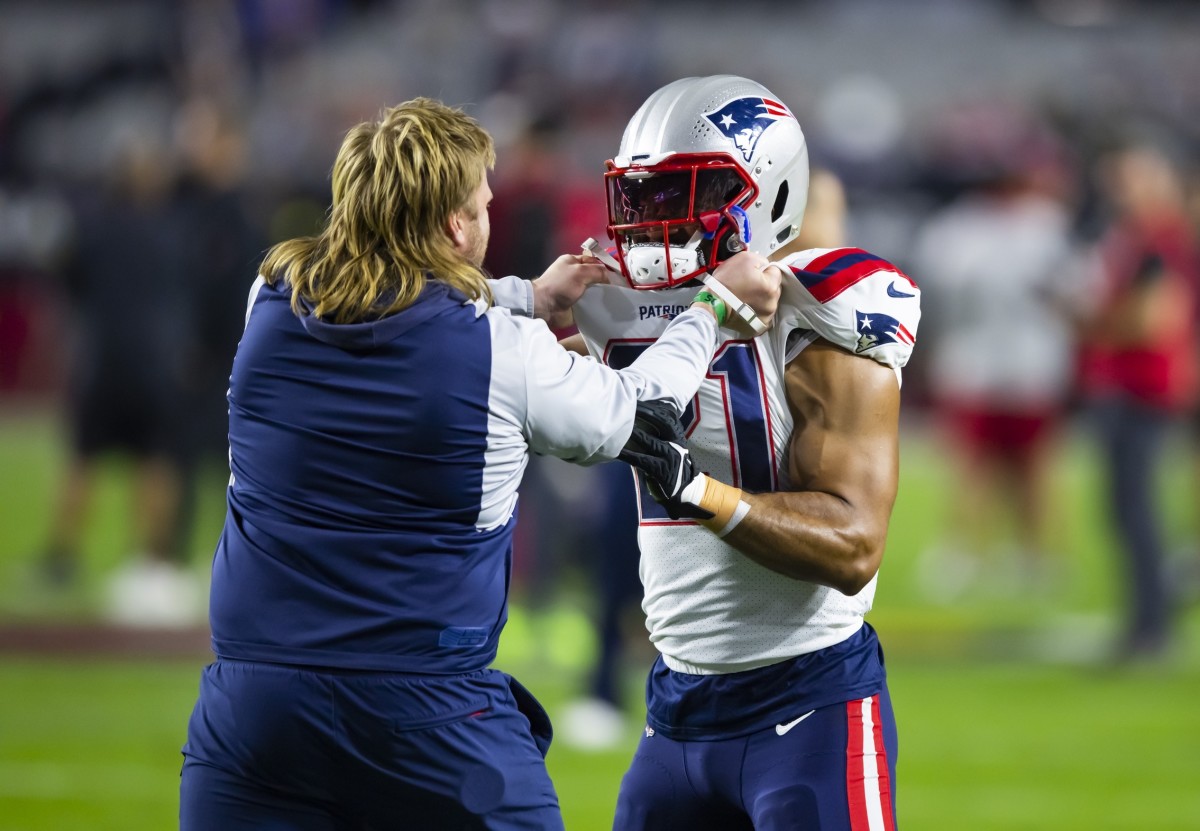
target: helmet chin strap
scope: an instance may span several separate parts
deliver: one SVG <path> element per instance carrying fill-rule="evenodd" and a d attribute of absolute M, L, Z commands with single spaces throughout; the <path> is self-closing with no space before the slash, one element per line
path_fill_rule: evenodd
<path fill-rule="evenodd" d="M 612 271 L 619 273 L 621 272 L 620 263 L 605 250 L 595 238 L 589 237 L 581 246 L 584 254 L 599 260 L 605 267 Z"/>

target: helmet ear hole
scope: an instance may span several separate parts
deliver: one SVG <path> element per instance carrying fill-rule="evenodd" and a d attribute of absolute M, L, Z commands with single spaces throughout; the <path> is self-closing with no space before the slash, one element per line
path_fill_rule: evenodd
<path fill-rule="evenodd" d="M 781 184 L 776 196 L 770 215 L 772 223 L 778 220 L 783 214 L 787 201 L 789 193 L 789 185 L 786 178 Z"/>

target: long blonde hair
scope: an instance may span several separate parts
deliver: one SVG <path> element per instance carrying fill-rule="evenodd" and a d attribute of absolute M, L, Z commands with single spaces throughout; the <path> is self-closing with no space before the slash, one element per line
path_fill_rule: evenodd
<path fill-rule="evenodd" d="M 332 170 L 332 204 L 325 227 L 318 235 L 284 241 L 270 248 L 259 271 L 272 284 L 282 277 L 292 287 L 292 307 L 297 315 L 310 313 L 335 323 L 350 323 L 392 314 L 414 303 L 429 276 L 441 281 L 470 298 L 492 300 L 485 274 L 457 251 L 447 229 L 451 215 L 461 210 L 474 219 L 476 212 L 471 198 L 496 160 L 493 141 L 485 130 L 462 111 L 423 96 L 384 110 L 377 122 L 363 122 L 347 132 Z"/>

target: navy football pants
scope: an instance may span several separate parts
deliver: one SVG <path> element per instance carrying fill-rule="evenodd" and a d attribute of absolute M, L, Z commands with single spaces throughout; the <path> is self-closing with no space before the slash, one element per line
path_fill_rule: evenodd
<path fill-rule="evenodd" d="M 557 798 L 542 758 L 549 741 L 549 721 L 532 696 L 504 673 L 492 670 L 447 678 L 407 676 L 383 673 L 341 673 L 265 664 L 217 661 L 203 671 L 199 700 L 190 719 L 181 780 L 180 831 L 326 831 L 502 829 L 563 829 Z"/>
<path fill-rule="evenodd" d="M 647 729 L 621 785 L 613 831 L 895 831 L 894 791 L 897 730 L 887 690 L 880 695 L 824 707 L 767 729 L 740 738 L 711 741 L 675 741 Z"/>

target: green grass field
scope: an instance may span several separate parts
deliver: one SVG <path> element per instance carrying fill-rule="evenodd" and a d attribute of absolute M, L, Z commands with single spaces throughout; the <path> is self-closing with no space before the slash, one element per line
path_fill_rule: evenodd
<path fill-rule="evenodd" d="M 1016 829 L 1200 829 L 1200 609 L 1194 601 L 1182 619 L 1180 647 L 1167 664 L 1117 667 L 1103 659 L 1118 625 L 1115 561 L 1090 446 L 1082 434 L 1064 444 L 1056 469 L 1058 579 L 1052 590 L 1033 593 L 1012 587 L 1002 561 L 987 566 L 987 578 L 952 602 L 935 602 L 919 585 L 918 554 L 936 538 L 949 482 L 943 451 L 925 434 L 912 427 L 905 434 L 902 485 L 872 621 L 883 637 L 901 736 L 898 806 L 901 827 L 913 831 Z M 113 657 L 60 658 L 15 652 L 0 655 L 0 830 L 69 829 L 161 829 L 175 827 L 180 747 L 205 653 L 168 659 Z M 62 454 L 57 421 L 43 413 L 0 416 L 0 623 L 93 619 L 98 587 L 129 546 L 122 520 L 128 505 L 127 471 L 115 462 L 99 497 L 80 588 L 62 597 L 36 589 L 31 563 L 42 538 Z M 549 623 L 517 607 L 499 661 L 535 691 L 553 715 L 583 688 L 583 673 L 594 647 L 585 622 L 589 599 L 573 579 Z M 558 742 L 548 759 L 570 831 L 608 829 L 618 782 L 640 731 L 633 729 L 627 747 L 604 753 L 583 754 Z M 1198 493 L 1183 446 L 1162 487 L 1173 539 L 1181 548 L 1196 532 Z M 192 552 L 198 565 L 208 558 L 220 519 L 222 477 L 214 470 L 207 485 Z M 629 666 L 629 707 L 636 710 L 640 684 L 640 659 Z"/>

